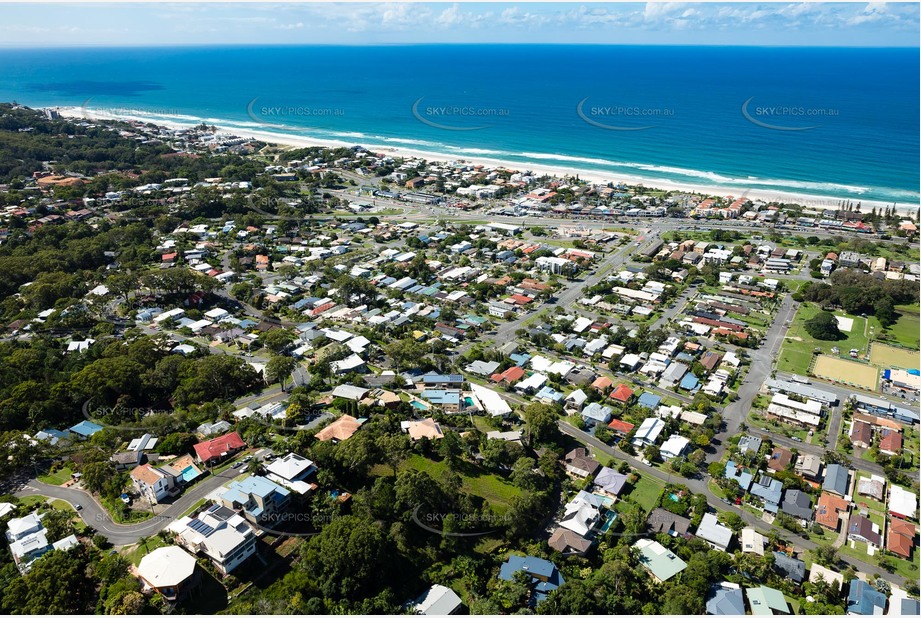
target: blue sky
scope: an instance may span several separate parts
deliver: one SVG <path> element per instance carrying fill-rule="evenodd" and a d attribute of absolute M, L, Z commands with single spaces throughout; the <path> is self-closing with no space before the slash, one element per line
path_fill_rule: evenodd
<path fill-rule="evenodd" d="M 520 43 L 681 44 L 736 45 L 919 46 L 919 3 L 811 3 L 807 2 L 713 3 L 654 2 L 646 3 L 449 3 L 387 3 L 223 4 L 185 3 L 43 4 L 0 4 L 0 46 L 9 47 L 249 44 Z"/>

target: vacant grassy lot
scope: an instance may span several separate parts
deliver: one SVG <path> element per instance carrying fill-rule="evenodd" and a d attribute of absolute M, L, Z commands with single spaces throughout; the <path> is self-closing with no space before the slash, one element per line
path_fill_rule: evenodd
<path fill-rule="evenodd" d="M 644 510 L 648 512 L 653 508 L 665 486 L 657 479 L 647 476 L 641 476 L 628 496 L 641 505 Z"/>
<path fill-rule="evenodd" d="M 867 337 L 865 333 L 866 319 L 857 316 L 849 315 L 839 311 L 834 314 L 848 317 L 854 320 L 851 332 L 845 334 L 848 338 L 837 341 L 823 341 L 815 339 L 805 330 L 804 323 L 822 310 L 812 303 L 803 302 L 797 312 L 788 331 L 784 343 L 778 356 L 777 370 L 805 375 L 809 365 L 813 350 L 817 349 L 830 356 L 832 347 L 838 347 L 841 352 L 846 355 L 850 349 L 856 348 L 862 353 L 866 351 L 867 343 Z"/>
<path fill-rule="evenodd" d="M 39 476 L 38 480 L 44 483 L 54 485 L 61 485 L 71 479 L 72 471 L 71 467 L 63 467 L 56 472 Z"/>
<path fill-rule="evenodd" d="M 494 474 L 484 473 L 473 465 L 465 462 L 459 464 L 456 471 L 462 478 L 462 487 L 465 492 L 483 498 L 498 512 L 504 512 L 510 505 L 512 500 L 521 494 L 522 490 Z M 437 480 L 447 471 L 447 461 L 436 461 L 417 455 L 412 455 L 399 465 L 400 469 L 414 469 L 426 472 L 433 478 Z M 378 465 L 372 468 L 372 474 L 383 476 L 392 474 L 392 470 L 388 466 Z"/>

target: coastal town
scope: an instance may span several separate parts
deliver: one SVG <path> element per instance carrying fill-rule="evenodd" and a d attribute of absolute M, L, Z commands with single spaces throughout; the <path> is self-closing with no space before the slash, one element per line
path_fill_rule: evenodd
<path fill-rule="evenodd" d="M 5 531 L 0 609 L 10 613 L 282 613 L 795 615 L 800 614 L 918 615 L 919 517 L 919 212 L 845 202 L 818 205 L 585 180 L 465 161 L 429 161 L 355 146 L 295 148 L 235 135 L 211 126 L 180 127 L 60 116 L 57 111 L 0 103 L 0 431 L 0 527 Z M 42 587 L 48 577 L 61 581 L 59 593 Z"/>

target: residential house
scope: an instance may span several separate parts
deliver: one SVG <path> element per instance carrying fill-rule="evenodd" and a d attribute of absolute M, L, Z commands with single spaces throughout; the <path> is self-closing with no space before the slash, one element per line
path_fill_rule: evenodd
<path fill-rule="evenodd" d="M 634 435 L 633 445 L 639 448 L 644 448 L 647 446 L 655 444 L 661 431 L 665 428 L 665 422 L 661 419 L 655 417 L 651 417 L 644 420 Z"/>
<path fill-rule="evenodd" d="M 798 455 L 795 465 L 794 470 L 797 474 L 808 480 L 818 480 L 820 476 L 822 461 L 818 456 L 810 454 Z"/>
<path fill-rule="evenodd" d="M 462 608 L 463 604 L 459 596 L 451 589 L 445 586 L 438 584 L 434 584 L 421 595 L 411 603 L 411 609 L 417 614 L 421 615 L 442 616 L 458 614 Z"/>
<path fill-rule="evenodd" d="M 825 478 L 822 489 L 843 497 L 848 494 L 849 484 L 849 470 L 839 464 L 830 464 L 826 469 Z"/>
<path fill-rule="evenodd" d="M 849 502 L 842 498 L 826 492 L 822 492 L 816 507 L 815 519 L 816 523 L 837 532 L 842 513 L 846 515 L 849 508 Z"/>
<path fill-rule="evenodd" d="M 742 528 L 741 535 L 741 547 L 743 553 L 753 553 L 760 556 L 764 556 L 764 551 L 767 541 L 766 537 L 751 527 Z"/>
<path fill-rule="evenodd" d="M 782 552 L 773 551 L 774 561 L 774 569 L 780 575 L 798 584 L 802 583 L 805 576 L 805 563 L 801 560 L 792 557 Z"/>
<path fill-rule="evenodd" d="M 584 447 L 578 447 L 569 452 L 564 457 L 566 471 L 571 474 L 583 478 L 591 478 L 597 473 L 601 466 L 589 453 Z"/>
<path fill-rule="evenodd" d="M 881 547 L 882 541 L 878 526 L 862 515 L 855 514 L 850 517 L 848 525 L 848 539 L 869 544 L 875 547 Z"/>
<path fill-rule="evenodd" d="M 785 471 L 790 465 L 792 463 L 793 455 L 792 451 L 782 447 L 775 447 L 770 455 L 767 463 L 768 469 L 771 473 Z"/>
<path fill-rule="evenodd" d="M 732 540 L 733 533 L 731 529 L 719 523 L 716 516 L 711 513 L 706 513 L 703 517 L 695 535 L 708 543 L 712 548 L 725 552 Z"/>
<path fill-rule="evenodd" d="M 687 539 L 691 536 L 689 531 L 691 524 L 691 520 L 682 516 L 672 513 L 661 508 L 656 508 L 650 514 L 647 519 L 647 528 L 654 534 L 662 532 L 672 536 L 680 536 Z"/>
<path fill-rule="evenodd" d="M 765 586 L 746 588 L 746 594 L 752 615 L 791 615 L 790 608 L 781 591 Z"/>
<path fill-rule="evenodd" d="M 856 446 L 862 448 L 869 448 L 872 444 L 872 426 L 868 423 L 857 420 L 856 419 L 852 424 L 849 438 L 853 446 Z"/>
<path fill-rule="evenodd" d="M 660 446 L 660 456 L 664 461 L 683 456 L 688 449 L 690 444 L 689 439 L 677 434 L 673 434 Z"/>
<path fill-rule="evenodd" d="M 886 595 L 878 591 L 868 583 L 859 579 L 855 578 L 850 581 L 850 587 L 847 600 L 847 606 L 846 610 L 849 615 L 865 615 L 870 616 L 883 614 L 885 609 L 887 600 Z"/>
<path fill-rule="evenodd" d="M 409 434 L 411 441 L 417 441 L 423 439 L 435 440 L 443 438 L 444 434 L 441 429 L 440 424 L 430 417 L 421 421 L 401 421 L 401 429 Z"/>
<path fill-rule="evenodd" d="M 843 585 L 843 575 L 837 572 L 822 566 L 814 562 L 810 568 L 809 582 L 813 583 L 817 582 L 820 578 L 831 586 L 831 587 L 840 591 Z"/>
<path fill-rule="evenodd" d="M 547 598 L 548 594 L 566 582 L 556 567 L 552 562 L 536 557 L 511 555 L 500 567 L 498 578 L 507 581 L 512 581 L 517 572 L 524 571 L 530 578 L 531 593 L 528 604 L 533 607 Z"/>
<path fill-rule="evenodd" d="M 328 441 L 341 442 L 351 437 L 359 429 L 363 422 L 350 415 L 345 414 L 338 418 L 321 430 L 315 436 L 318 441 Z"/>
<path fill-rule="evenodd" d="M 242 511 L 244 516 L 251 521 L 258 523 L 269 522 L 270 528 L 272 522 L 278 520 L 281 512 L 285 509 L 290 502 L 290 491 L 266 478 L 258 476 L 250 476 L 238 481 L 233 481 L 224 489 L 215 494 L 216 501 L 227 508 L 237 511 Z"/>
<path fill-rule="evenodd" d="M 157 504 L 169 497 L 177 495 L 179 490 L 176 486 L 176 476 L 167 467 L 156 467 L 149 464 L 145 464 L 136 467 L 131 471 L 130 476 L 134 489 L 151 504 Z"/>
<path fill-rule="evenodd" d="M 207 466 L 211 466 L 216 464 L 244 449 L 246 445 L 237 432 L 232 432 L 222 436 L 196 444 L 193 448 L 199 461 Z"/>
<path fill-rule="evenodd" d="M 585 555 L 592 546 L 592 541 L 566 528 L 558 527 L 553 532 L 548 542 L 549 547 L 565 555 Z"/>
<path fill-rule="evenodd" d="M 253 528 L 242 516 L 230 509 L 218 504 L 214 504 L 193 517 L 185 516 L 172 523 L 167 529 L 176 535 L 177 542 L 193 553 L 201 552 L 208 557 L 222 574 L 229 574 L 254 553 L 257 538 Z"/>
<path fill-rule="evenodd" d="M 787 489 L 784 495 L 784 499 L 780 506 L 780 510 L 786 514 L 796 518 L 802 522 L 811 522 L 813 517 L 813 511 L 811 507 L 811 497 L 807 493 L 800 490 L 792 489 Z"/>
<path fill-rule="evenodd" d="M 914 519 L 917 512 L 918 502 L 918 496 L 914 492 L 906 490 L 901 487 L 894 485 L 890 485 L 888 511 L 891 516 L 902 519 Z"/>
<path fill-rule="evenodd" d="M 623 489 L 629 477 L 603 465 L 595 477 L 594 482 L 595 488 L 603 494 L 616 498 Z"/>
<path fill-rule="evenodd" d="M 195 558 L 180 547 L 175 546 L 160 547 L 145 555 L 141 560 L 136 569 L 136 573 L 142 584 L 142 591 L 155 591 L 168 601 L 173 602 L 182 598 L 199 583 L 200 575 Z"/>
<path fill-rule="evenodd" d="M 889 523 L 887 550 L 904 558 L 910 561 L 917 534 L 915 525 L 904 520 L 893 518 Z"/>
<path fill-rule="evenodd" d="M 610 406 L 606 406 L 597 402 L 593 402 L 582 409 L 581 414 L 587 425 L 592 426 L 599 423 L 606 424 L 611 420 L 613 410 Z"/>
<path fill-rule="evenodd" d="M 268 479 L 274 482 L 300 494 L 305 494 L 316 487 L 305 481 L 316 471 L 316 467 L 312 461 L 296 453 L 289 453 L 284 456 L 264 465 Z"/>
<path fill-rule="evenodd" d="M 730 460 L 726 463 L 724 474 L 724 478 L 735 480 L 738 483 L 742 490 L 747 492 L 752 482 L 753 478 L 751 473 L 747 468 L 739 467 L 737 465 L 734 461 Z"/>
<path fill-rule="evenodd" d="M 781 500 L 783 488 L 782 482 L 769 475 L 762 473 L 758 480 L 750 487 L 750 494 L 759 498 L 763 501 L 764 509 L 769 512 L 774 513 L 778 511 Z"/>
<path fill-rule="evenodd" d="M 601 497 L 581 490 L 571 501 L 564 506 L 564 514 L 560 521 L 560 526 L 570 530 L 583 537 L 588 537 L 601 520 L 601 508 L 604 502 Z"/>
<path fill-rule="evenodd" d="M 41 521 L 41 516 L 35 511 L 21 518 L 13 518 L 8 522 L 6 535 L 11 553 L 18 568 L 24 573 L 28 571 L 32 562 L 52 549 L 47 539 L 44 527 Z"/>
<path fill-rule="evenodd" d="M 857 494 L 868 496 L 883 503 L 885 494 L 885 478 L 877 475 L 873 475 L 869 478 L 859 478 L 857 485 Z"/>
<path fill-rule="evenodd" d="M 709 615 L 731 615 L 736 616 L 746 614 L 743 591 L 739 584 L 728 582 L 714 583 L 710 588 L 706 601 L 706 613 Z"/>
<path fill-rule="evenodd" d="M 756 454 L 759 452 L 762 442 L 760 437 L 748 435 L 744 435 L 739 438 L 738 445 L 739 453 L 746 454 L 750 452 Z"/>
<path fill-rule="evenodd" d="M 688 565 L 682 559 L 656 541 L 644 538 L 638 541 L 632 546 L 640 552 L 639 560 L 641 565 L 653 578 L 656 582 L 661 583 L 670 579 L 685 569 Z"/>

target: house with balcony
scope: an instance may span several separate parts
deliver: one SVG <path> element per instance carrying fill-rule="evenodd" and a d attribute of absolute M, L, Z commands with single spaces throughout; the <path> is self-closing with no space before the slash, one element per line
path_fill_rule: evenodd
<path fill-rule="evenodd" d="M 264 477 L 256 476 L 251 476 L 242 480 L 231 482 L 226 489 L 215 493 L 215 501 L 228 508 L 237 511 L 241 511 L 245 518 L 256 523 L 270 522 L 278 518 L 278 514 L 284 510 L 290 502 L 291 495 L 289 490 Z"/>
<path fill-rule="evenodd" d="M 208 557 L 222 574 L 228 574 L 254 554 L 257 538 L 254 529 L 242 516 L 230 509 L 218 504 L 214 504 L 193 517 L 185 516 L 170 525 L 167 530 L 175 534 L 177 542 L 194 554 L 201 553 Z"/>

